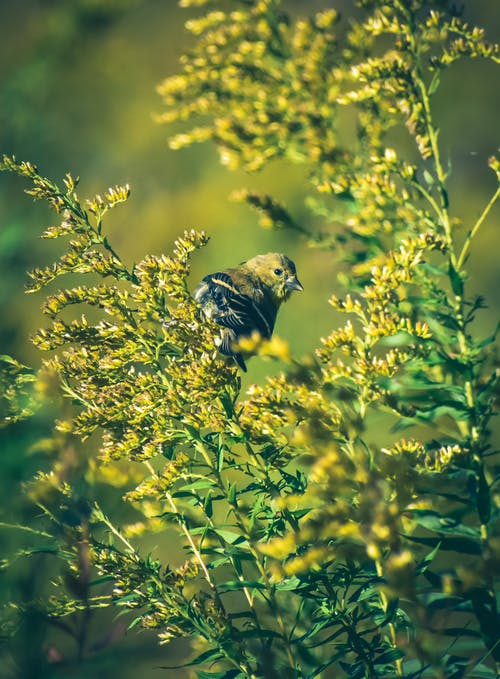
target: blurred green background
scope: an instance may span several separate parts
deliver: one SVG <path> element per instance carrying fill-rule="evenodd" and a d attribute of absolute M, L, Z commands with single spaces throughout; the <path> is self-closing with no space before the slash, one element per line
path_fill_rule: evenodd
<path fill-rule="evenodd" d="M 233 265 L 260 252 L 283 251 L 294 259 L 305 290 L 282 309 L 276 331 L 289 342 L 296 357 L 310 353 L 335 322 L 327 302 L 329 294 L 339 291 L 334 254 L 309 249 L 297 234 L 259 229 L 256 215 L 245 206 L 227 200 L 233 190 L 246 187 L 268 193 L 284 202 L 298 222 L 321 229 L 323 224 L 309 215 L 303 201 L 307 193 L 306 170 L 279 162 L 258 175 L 228 171 L 219 165 L 217 150 L 208 144 L 177 152 L 169 151 L 166 138 L 177 129 L 158 125 L 153 118 L 163 107 L 154 87 L 178 69 L 178 57 L 189 48 L 192 38 L 183 28 L 184 21 L 197 12 L 181 10 L 173 0 L 0 0 L 0 151 L 37 164 L 43 173 L 59 182 L 66 171 L 81 177 L 80 196 L 91 196 L 114 184 L 130 183 L 132 199 L 106 217 L 107 229 L 114 247 L 128 262 L 140 260 L 145 254 L 168 252 L 176 236 L 186 228 L 203 228 L 213 237 L 208 247 L 195 257 L 192 284 L 213 270 Z M 494 178 L 485 161 L 500 146 L 500 76 L 493 64 L 460 62 L 449 71 L 436 98 L 442 149 L 452 162 L 451 205 L 466 223 L 476 217 L 494 189 Z M 51 241 L 39 241 L 38 235 L 54 218 L 45 205 L 35 204 L 21 192 L 27 184 L 15 177 L 0 175 L 0 354 L 9 354 L 26 363 L 37 365 L 40 359 L 28 336 L 44 322 L 39 308 L 42 296 L 23 294 L 27 269 L 50 262 L 59 247 Z M 52 665 L 36 673 L 37 662 L 52 646 L 42 627 L 34 620 L 7 655 L 0 653 L 0 679 L 19 676 L 132 677 L 180 676 L 178 672 L 153 669 L 173 662 L 170 648 L 158 649 L 154 635 L 131 633 L 81 668 Z M 12 521 L 31 516 L 19 497 L 19 484 L 45 463 L 42 456 L 27 453 L 36 437 L 51 433 L 47 419 L 42 416 L 0 432 L 1 456 L 0 490 L 4 501 L 0 521 Z M 479 319 L 480 330 L 486 334 L 495 327 L 500 309 L 498 262 L 498 208 L 478 236 L 469 265 L 472 292 L 484 294 L 490 307 Z M 500 6 L 497 0 L 464 0 L 467 20 L 486 27 L 489 40 L 500 40 Z M 42 556 L 39 563 L 21 568 L 15 581 L 7 579 L 1 594 L 5 597 L 37 591 L 33 573 L 43 582 L 46 562 Z M 293 14 L 306 14 L 333 4 L 329 0 L 283 0 L 283 7 Z M 244 385 L 276 371 L 280 366 L 254 358 Z M 26 660 L 21 675 L 12 662 L 12 651 Z M 335 2 L 343 14 L 351 14 L 352 2 Z M 0 550 L 13 546 L 0 535 Z"/>

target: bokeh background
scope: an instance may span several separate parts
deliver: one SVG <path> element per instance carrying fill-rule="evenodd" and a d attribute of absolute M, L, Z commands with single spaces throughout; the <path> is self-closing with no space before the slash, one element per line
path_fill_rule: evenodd
<path fill-rule="evenodd" d="M 193 39 L 182 26 L 196 11 L 181 10 L 173 0 L 0 0 L 0 151 L 36 163 L 42 173 L 59 181 L 67 170 L 81 178 L 79 195 L 90 196 L 115 184 L 130 183 L 132 198 L 106 217 L 107 229 L 114 247 L 126 261 L 139 261 L 145 254 L 168 252 L 176 236 L 186 228 L 204 228 L 213 240 L 194 260 L 193 287 L 204 274 L 239 262 L 261 252 L 281 250 L 294 259 L 305 288 L 281 312 L 276 331 L 290 343 L 294 356 L 308 355 L 332 326 L 333 316 L 326 301 L 338 289 L 335 254 L 309 249 L 298 234 L 260 229 L 255 212 L 227 198 L 231 192 L 243 186 L 271 194 L 285 203 L 298 222 L 321 229 L 321 222 L 310 216 L 304 203 L 307 192 L 306 170 L 279 162 L 258 175 L 228 171 L 220 165 L 216 149 L 207 144 L 176 152 L 169 150 L 166 139 L 179 128 L 159 125 L 154 118 L 163 108 L 155 87 L 167 76 L 178 71 L 178 60 Z M 494 189 L 494 178 L 485 161 L 500 145 L 500 74 L 493 64 L 459 62 L 449 71 L 436 98 L 442 148 L 452 165 L 451 205 L 466 223 L 475 219 Z M 40 296 L 23 294 L 27 270 L 52 260 L 58 244 L 37 238 L 54 217 L 43 204 L 35 204 L 22 192 L 26 184 L 16 177 L 0 175 L 0 354 L 9 354 L 23 362 L 37 366 L 40 358 L 28 337 L 43 321 Z M 44 627 L 33 622 L 6 656 L 0 652 L 0 677 L 133 677 L 180 676 L 180 672 L 154 669 L 171 663 L 176 650 L 158 649 L 154 635 L 130 633 L 83 666 L 36 665 L 52 643 Z M 0 432 L 0 521 L 20 521 L 30 514 L 20 499 L 20 484 L 45 462 L 31 446 L 50 426 L 41 414 L 27 424 L 19 424 Z M 478 236 L 469 265 L 471 292 L 483 294 L 490 308 L 479 318 L 479 328 L 486 334 L 495 327 L 500 309 L 498 223 L 500 216 L 497 208 Z M 500 5 L 497 0 L 465 0 L 463 4 L 468 21 L 485 27 L 489 40 L 500 40 Z M 351 1 L 283 0 L 283 7 L 296 16 L 334 5 L 347 15 L 353 10 Z M 32 565 L 0 585 L 2 598 L 36 592 Z M 279 369 L 279 365 L 254 358 L 245 385 Z M 0 535 L 0 550 L 11 549 L 13 539 Z M 12 653 L 32 659 L 20 665 L 12 664 Z M 40 558 L 36 577 L 43 582 L 45 559 Z"/>

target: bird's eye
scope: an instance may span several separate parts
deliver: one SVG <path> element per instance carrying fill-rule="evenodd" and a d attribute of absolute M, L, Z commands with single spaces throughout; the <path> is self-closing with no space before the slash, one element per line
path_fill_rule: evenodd
<path fill-rule="evenodd" d="M 281 276 L 283 273 L 283 269 L 279 268 L 275 268 L 277 269 L 274 269 L 274 274 L 278 276 Z"/>

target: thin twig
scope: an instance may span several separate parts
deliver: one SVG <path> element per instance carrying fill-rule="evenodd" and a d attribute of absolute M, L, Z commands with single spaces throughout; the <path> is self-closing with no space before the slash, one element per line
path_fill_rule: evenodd
<path fill-rule="evenodd" d="M 500 196 L 500 184 L 499 186 L 486 206 L 475 224 L 469 232 L 457 261 L 457 269 L 459 270 L 463 264 L 466 257 L 471 242 L 477 233 L 482 224 L 485 220 L 495 203 Z"/>

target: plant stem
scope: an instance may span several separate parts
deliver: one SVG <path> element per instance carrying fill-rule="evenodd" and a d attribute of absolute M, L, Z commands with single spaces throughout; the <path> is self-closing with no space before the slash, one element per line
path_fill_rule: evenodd
<path fill-rule="evenodd" d="M 136 555 L 137 553 L 135 549 L 131 544 L 115 527 L 98 506 L 97 508 L 99 513 L 98 518 L 105 524 L 115 537 L 119 538 L 122 543 L 126 546 L 130 554 Z"/>
<path fill-rule="evenodd" d="M 398 648 L 396 630 L 394 623 L 390 622 L 388 625 L 390 633 L 390 637 L 393 648 Z M 386 614 L 389 608 L 389 601 L 387 596 L 384 591 L 379 590 L 379 596 L 383 609 Z M 401 658 L 396 660 L 396 668 L 397 676 L 404 676 L 403 664 Z M 376 559 L 375 564 L 377 574 L 379 578 L 383 578 L 383 569 L 381 561 Z"/>
<path fill-rule="evenodd" d="M 165 491 L 165 496 L 172 510 L 176 516 L 179 524 L 189 544 L 191 549 L 203 572 L 206 580 L 219 601 L 219 596 L 216 587 L 211 578 L 210 574 L 198 549 L 190 533 L 185 521 L 181 516 L 172 496 L 168 491 Z M 157 477 L 157 473 L 147 459 L 144 463 L 153 477 Z"/>
<path fill-rule="evenodd" d="M 482 224 L 485 220 L 497 200 L 500 196 L 500 184 L 497 189 L 472 228 L 467 235 L 466 239 L 457 261 L 457 269 L 460 270 L 466 258 L 471 241 L 477 233 Z"/>
<path fill-rule="evenodd" d="M 465 369 L 463 386 L 469 417 L 464 427 L 464 433 L 470 450 L 476 484 L 476 510 L 479 518 L 481 541 L 485 546 L 488 539 L 488 519 L 490 498 L 484 498 L 491 491 L 485 477 L 484 462 L 482 458 L 481 439 L 484 433 L 486 418 L 481 416 L 476 399 L 475 383 L 476 378 L 473 364 L 470 357 L 474 347 L 466 332 L 467 323 L 464 312 L 465 302 L 463 291 L 459 294 L 455 294 L 454 307 L 458 326 L 457 339 L 460 356 Z M 440 220 L 444 230 L 448 247 L 450 267 L 458 277 L 462 275 L 461 270 L 473 239 L 500 195 L 499 186 L 467 236 L 459 256 L 455 254 L 452 230 L 449 216 L 446 183 L 447 178 L 441 158 L 436 129 L 433 122 L 428 91 L 422 73 L 418 47 L 414 30 L 415 20 L 410 10 L 397 0 L 398 6 L 405 17 L 410 28 L 409 35 L 410 48 L 414 61 L 414 75 L 415 83 L 422 107 L 440 194 Z M 493 626 L 490 620 L 495 619 L 496 625 L 497 607 L 496 599 L 491 578 L 488 586 L 484 588 L 483 592 L 487 600 L 487 606 L 482 600 L 474 606 L 474 595 L 470 595 L 474 610 L 484 640 L 498 664 L 498 654 L 490 632 Z M 431 199 L 430 204 L 436 206 Z"/>
<path fill-rule="evenodd" d="M 218 482 L 218 486 L 231 507 L 238 527 L 248 542 L 250 552 L 265 585 L 268 595 L 268 604 L 271 611 L 276 617 L 283 641 L 285 645 L 285 650 L 288 662 L 295 675 L 297 674 L 296 663 L 291 648 L 284 620 L 280 610 L 276 599 L 275 590 L 270 581 L 264 565 L 263 560 L 258 550 L 254 547 L 250 533 L 245 525 L 245 520 L 239 508 L 237 500 L 233 502 L 229 502 L 226 486 L 217 468 L 211 464 L 211 469 Z M 211 459 L 206 450 L 202 450 L 203 446 L 198 446 L 206 461 Z M 256 457 L 248 443 L 249 452 L 255 461 Z"/>
<path fill-rule="evenodd" d="M 409 35 L 411 48 L 414 60 L 414 70 L 415 82 L 423 109 L 425 118 L 425 122 L 433 159 L 435 171 L 438 183 L 441 203 L 439 211 L 440 220 L 444 230 L 449 250 L 450 263 L 455 271 L 459 274 L 460 265 L 467 252 L 468 245 L 484 220 L 496 199 L 496 194 L 485 209 L 470 234 L 458 259 L 455 253 L 448 208 L 448 202 L 446 186 L 446 176 L 441 158 L 436 129 L 434 125 L 428 92 L 421 69 L 418 48 L 414 32 L 412 30 Z M 478 443 L 479 435 L 476 420 L 477 409 L 474 396 L 472 368 L 469 368 L 469 375 L 464 384 L 464 389 L 472 423 L 469 427 L 470 441 L 473 446 Z M 465 330 L 464 313 L 464 300 L 463 295 L 455 295 L 455 309 L 459 326 L 457 338 L 461 355 L 466 358 L 470 351 Z M 413 28 L 414 22 L 410 11 L 403 7 L 401 2 L 397 3 L 404 14 L 409 26 Z M 437 208 L 436 202 L 431 201 L 432 207 Z"/>

